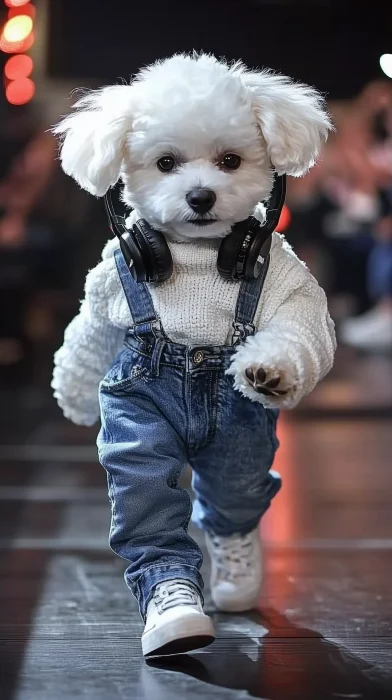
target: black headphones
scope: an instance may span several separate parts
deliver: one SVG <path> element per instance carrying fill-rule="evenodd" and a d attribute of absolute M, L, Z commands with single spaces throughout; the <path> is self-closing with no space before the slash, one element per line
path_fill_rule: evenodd
<path fill-rule="evenodd" d="M 268 203 L 265 222 L 261 223 L 254 216 L 234 225 L 229 235 L 221 241 L 216 265 L 220 275 L 227 280 L 253 279 L 258 277 L 270 250 L 272 234 L 278 224 L 285 199 L 286 189 L 286 176 L 275 174 L 272 192 Z M 163 234 L 152 228 L 146 220 L 140 219 L 128 230 L 126 226 L 125 217 L 116 213 L 112 201 L 112 190 L 105 195 L 104 200 L 111 230 L 119 238 L 121 251 L 133 277 L 138 282 L 163 282 L 171 277 L 173 270 L 173 262 L 169 247 Z M 114 189 L 118 187 L 118 182 Z"/>

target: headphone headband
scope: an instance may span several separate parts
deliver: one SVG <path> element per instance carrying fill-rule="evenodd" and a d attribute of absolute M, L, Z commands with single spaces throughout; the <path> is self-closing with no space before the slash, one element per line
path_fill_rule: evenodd
<path fill-rule="evenodd" d="M 128 230 L 126 226 L 126 220 L 125 216 L 116 213 L 113 203 L 113 193 L 119 189 L 120 181 L 118 181 L 114 187 L 108 190 L 104 197 L 104 203 L 106 212 L 109 222 L 110 229 L 111 229 L 113 234 L 120 238 Z"/>

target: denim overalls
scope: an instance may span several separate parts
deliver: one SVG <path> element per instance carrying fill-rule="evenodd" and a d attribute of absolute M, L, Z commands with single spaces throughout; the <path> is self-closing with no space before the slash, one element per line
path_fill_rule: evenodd
<path fill-rule="evenodd" d="M 193 469 L 193 487 L 196 498 L 193 509 L 193 522 L 210 533 L 221 536 L 247 533 L 255 528 L 281 485 L 280 476 L 270 469 L 277 449 L 276 426 L 277 411 L 267 410 L 258 402 L 252 402 L 233 389 L 233 378 L 226 375 L 237 342 L 254 333 L 253 323 L 266 272 L 255 280 L 242 282 L 239 289 L 232 346 L 191 347 L 171 342 L 166 336 L 155 311 L 147 285 L 135 282 L 119 250 L 115 252 L 115 261 L 134 324 L 127 333 L 124 346 L 100 386 L 101 428 L 98 439 L 99 458 L 107 473 L 112 512 L 110 543 L 112 549 L 130 563 L 124 578 L 137 599 L 143 618 L 154 586 L 162 581 L 175 578 L 191 580 L 200 590 L 204 587 L 200 572 L 202 553 L 187 531 L 193 504 L 187 491 L 177 486 L 182 469 L 189 463 Z"/>

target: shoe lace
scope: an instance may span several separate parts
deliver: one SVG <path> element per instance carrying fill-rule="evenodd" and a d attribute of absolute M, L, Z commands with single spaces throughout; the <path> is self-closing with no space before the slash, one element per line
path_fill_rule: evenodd
<path fill-rule="evenodd" d="M 153 598 L 154 601 L 160 614 L 165 611 L 178 605 L 197 605 L 198 599 L 198 595 L 196 589 L 191 584 L 177 581 L 168 581 L 157 585 L 154 591 Z"/>
<path fill-rule="evenodd" d="M 220 576 L 227 580 L 233 580 L 247 574 L 252 564 L 253 546 L 251 535 L 247 535 L 233 538 L 224 538 L 216 536 L 212 537 L 212 543 L 214 547 L 214 559 Z"/>

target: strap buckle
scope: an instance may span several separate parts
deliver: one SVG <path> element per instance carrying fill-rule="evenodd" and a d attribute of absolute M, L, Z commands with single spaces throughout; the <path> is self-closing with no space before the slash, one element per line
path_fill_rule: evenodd
<path fill-rule="evenodd" d="M 256 331 L 255 326 L 251 323 L 242 323 L 234 321 L 232 325 L 234 331 L 232 337 L 232 344 L 233 346 L 239 343 L 244 341 L 249 335 L 254 335 Z"/>
<path fill-rule="evenodd" d="M 163 328 L 162 323 L 159 317 L 158 317 L 151 322 L 151 329 L 155 337 L 166 337 Z"/>
<path fill-rule="evenodd" d="M 142 335 L 146 335 L 152 333 L 156 337 L 165 337 L 163 327 L 160 318 L 156 318 L 148 321 L 132 325 L 129 330 L 134 333 L 140 340 Z"/>

